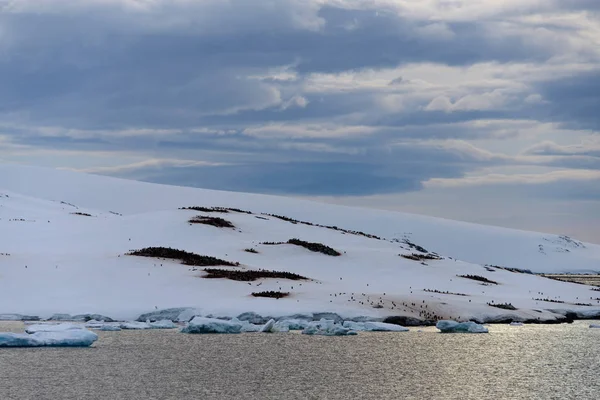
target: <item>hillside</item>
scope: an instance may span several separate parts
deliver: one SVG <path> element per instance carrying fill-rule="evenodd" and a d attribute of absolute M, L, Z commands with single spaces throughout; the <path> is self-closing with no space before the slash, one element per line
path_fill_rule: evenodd
<path fill-rule="evenodd" d="M 600 271 L 600 247 L 559 236 L 499 228 L 395 212 L 337 206 L 281 197 L 167 186 L 34 167 L 0 164 L 0 314 L 15 313 L 47 317 L 55 313 L 98 313 L 121 319 L 132 319 L 145 312 L 173 307 L 193 307 L 204 315 L 233 316 L 248 310 L 271 316 L 330 311 L 350 316 L 408 316 L 421 319 L 450 318 L 501 319 L 508 315 L 523 319 L 554 319 L 560 315 L 546 310 L 574 311 L 593 315 L 600 312 L 600 293 L 587 286 L 565 283 L 534 275 L 513 272 L 497 267 L 515 268 L 547 273 L 584 273 Z M 284 299 L 256 297 L 251 293 L 272 292 L 290 293 Z M 163 258 L 128 255 L 131 251 L 157 247 L 136 254 L 159 255 Z M 508 310 L 487 304 L 511 303 L 517 310 Z M 217 269 L 209 279 L 204 267 Z M 159 248 L 170 248 L 187 252 L 167 252 Z M 254 270 L 272 271 L 262 277 Z M 294 273 L 308 279 L 289 279 Z"/>

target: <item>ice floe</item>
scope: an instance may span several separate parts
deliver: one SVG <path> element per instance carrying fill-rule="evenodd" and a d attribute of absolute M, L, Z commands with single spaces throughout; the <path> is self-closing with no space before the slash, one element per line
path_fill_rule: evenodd
<path fill-rule="evenodd" d="M 437 322 L 436 327 L 443 333 L 488 333 L 488 329 L 482 325 L 471 321 L 465 322 L 460 322 L 453 321 L 443 320 Z"/>
<path fill-rule="evenodd" d="M 406 332 L 410 330 L 405 327 L 399 325 L 391 324 L 380 322 L 369 322 L 371 321 L 363 322 L 346 321 L 343 323 L 343 327 L 356 331 L 366 331 L 377 332 L 375 331 L 384 332 Z"/>
<path fill-rule="evenodd" d="M 31 325 L 26 328 L 26 333 L 33 334 L 39 332 L 61 332 L 73 330 L 81 330 L 85 328 L 81 325 L 65 323 L 59 324 L 39 324 Z"/>
<path fill-rule="evenodd" d="M 303 334 L 310 335 L 337 336 L 357 335 L 357 332 L 348 328 L 346 328 L 332 320 L 321 319 L 320 321 L 314 321 L 310 322 L 306 328 L 302 332 Z"/>
<path fill-rule="evenodd" d="M 242 329 L 242 324 L 238 322 L 202 317 L 196 317 L 185 326 L 181 330 L 182 333 L 199 334 L 210 334 L 215 333 L 226 334 L 224 333 L 234 334 L 241 333 Z"/>
<path fill-rule="evenodd" d="M 97 334 L 85 329 L 72 329 L 70 330 L 47 332 L 37 332 L 32 334 L 0 333 L 0 347 L 40 347 L 44 346 L 53 347 L 90 347 L 98 338 Z"/>

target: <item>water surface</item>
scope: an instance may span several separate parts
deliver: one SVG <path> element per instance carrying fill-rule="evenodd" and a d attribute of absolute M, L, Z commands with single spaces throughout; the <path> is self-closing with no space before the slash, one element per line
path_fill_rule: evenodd
<path fill-rule="evenodd" d="M 586 320 L 571 324 L 512 327 L 505 325 L 491 325 L 489 334 L 439 334 L 435 328 L 415 329 L 405 333 L 363 333 L 353 337 L 313 337 L 297 334 L 185 335 L 174 330 L 99 332 L 100 338 L 93 348 L 76 349 L 60 348 L 0 349 L 0 399 L 254 399 L 482 399 L 600 399 L 600 329 L 589 329 Z M 0 331 L 23 331 L 22 323 L 0 323 Z"/>

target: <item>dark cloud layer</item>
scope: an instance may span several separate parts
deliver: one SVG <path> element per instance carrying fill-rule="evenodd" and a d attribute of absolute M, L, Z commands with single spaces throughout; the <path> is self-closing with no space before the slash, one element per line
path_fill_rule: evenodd
<path fill-rule="evenodd" d="M 600 131 L 600 55 L 589 26 L 600 27 L 597 2 L 587 0 L 538 3 L 525 1 L 522 8 L 488 9 L 471 13 L 468 1 L 463 14 L 436 9 L 425 12 L 401 12 L 384 1 L 330 2 L 296 1 L 168 2 L 160 0 L 131 8 L 124 2 L 17 2 L 3 10 L 0 28 L 0 139 L 39 150 L 112 151 L 119 160 L 127 155 L 190 159 L 231 164 L 227 166 L 150 169 L 141 167 L 130 176 L 153 181 L 234 190 L 305 194 L 361 195 L 421 190 L 425 181 L 434 178 L 457 178 L 484 167 L 536 164 L 559 168 L 600 169 L 597 158 L 590 153 L 567 154 L 525 153 L 518 159 L 464 145 L 469 141 L 487 141 L 476 145 L 494 147 L 501 141 L 517 140 L 523 133 L 511 127 L 515 120 L 527 120 L 535 124 L 553 123 L 562 129 Z M 440 72 L 409 79 L 393 72 L 409 65 L 440 65 Z M 569 25 L 549 17 L 584 10 L 586 15 L 570 14 Z M 535 72 L 507 75 L 514 65 L 526 65 Z M 497 120 L 493 127 L 475 122 Z M 428 107 L 436 100 L 446 107 Z M 546 71 L 551 64 L 560 74 Z"/>

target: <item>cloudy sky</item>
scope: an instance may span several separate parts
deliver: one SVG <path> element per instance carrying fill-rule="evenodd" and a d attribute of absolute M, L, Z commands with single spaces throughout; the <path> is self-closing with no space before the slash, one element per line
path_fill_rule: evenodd
<path fill-rule="evenodd" d="M 155 182 L 311 198 L 331 202 L 406 211 L 510 227 L 567 234 L 600 244 L 600 0 L 0 0 L 0 160 L 72 169 Z"/>

